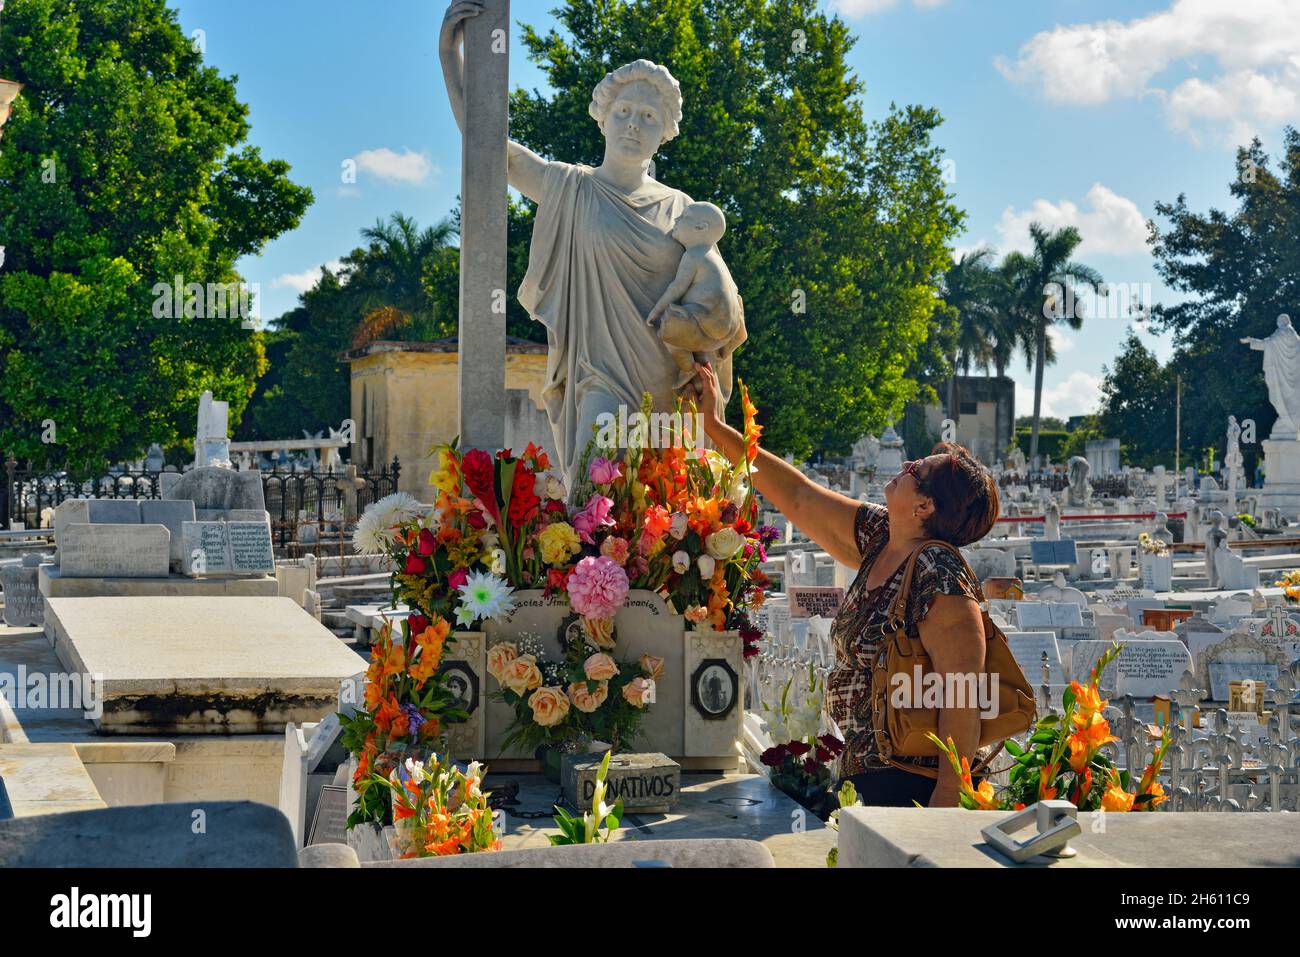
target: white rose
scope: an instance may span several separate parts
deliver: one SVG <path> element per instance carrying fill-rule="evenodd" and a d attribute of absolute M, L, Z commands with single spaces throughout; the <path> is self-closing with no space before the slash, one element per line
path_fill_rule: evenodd
<path fill-rule="evenodd" d="M 744 542 L 743 536 L 732 527 L 723 527 L 706 538 L 705 545 L 708 554 L 719 560 L 725 560 L 731 558 L 742 546 Z"/>
<path fill-rule="evenodd" d="M 675 573 L 684 574 L 690 566 L 690 556 L 685 550 L 677 550 L 672 557 L 672 566 Z"/>
<path fill-rule="evenodd" d="M 669 533 L 673 539 L 679 540 L 685 537 L 688 527 L 688 519 L 685 513 L 679 512 L 675 512 L 672 516 L 671 524 Z"/>
<path fill-rule="evenodd" d="M 716 563 L 713 558 L 706 554 L 698 557 L 697 564 L 702 579 L 711 579 L 714 573 Z"/>
<path fill-rule="evenodd" d="M 566 489 L 562 482 L 552 475 L 547 472 L 545 483 L 545 498 L 549 499 L 564 500 L 566 496 Z"/>

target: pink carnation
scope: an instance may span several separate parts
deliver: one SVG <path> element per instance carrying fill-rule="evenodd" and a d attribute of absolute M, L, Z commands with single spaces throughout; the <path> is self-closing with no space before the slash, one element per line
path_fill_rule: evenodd
<path fill-rule="evenodd" d="M 589 465 L 589 476 L 592 482 L 597 485 L 603 485 L 612 483 L 621 475 L 620 464 L 602 456 L 594 459 Z"/>
<path fill-rule="evenodd" d="M 612 618 L 624 601 L 629 591 L 629 580 L 626 572 L 618 563 L 605 556 L 594 557 L 588 556 L 579 561 L 569 580 L 568 591 L 573 609 L 582 616 L 594 619 Z"/>
<path fill-rule="evenodd" d="M 610 512 L 614 503 L 607 496 L 596 495 L 572 518 L 572 526 L 577 532 L 582 542 L 589 544 L 595 544 L 591 534 L 598 529 L 604 527 L 614 526 L 615 522 L 610 517 Z"/>

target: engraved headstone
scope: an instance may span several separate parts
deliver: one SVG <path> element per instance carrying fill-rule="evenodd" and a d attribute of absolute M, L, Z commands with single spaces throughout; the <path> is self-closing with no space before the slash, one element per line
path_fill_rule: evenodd
<path fill-rule="evenodd" d="M 833 587 L 794 586 L 787 589 L 789 600 L 790 614 L 792 618 L 810 618 L 817 615 L 827 618 L 835 618 L 844 597 L 844 589 Z"/>
<path fill-rule="evenodd" d="M 230 555 L 230 542 L 225 522 L 188 521 L 183 523 L 183 569 L 185 574 L 192 576 L 227 574 L 233 571 Z"/>
<path fill-rule="evenodd" d="M 38 626 L 44 623 L 43 599 L 38 588 L 40 555 L 25 555 L 22 565 L 6 565 L 0 573 L 0 585 L 3 589 L 4 601 L 3 623 L 12 626 Z"/>
<path fill-rule="evenodd" d="M 1047 652 L 1049 671 L 1049 685 L 1062 685 L 1066 683 L 1061 654 L 1054 633 L 1047 631 L 1013 631 L 1006 634 L 1007 640 L 1014 657 L 1032 686 L 1036 688 L 1041 684 L 1042 666 L 1042 653 Z"/>

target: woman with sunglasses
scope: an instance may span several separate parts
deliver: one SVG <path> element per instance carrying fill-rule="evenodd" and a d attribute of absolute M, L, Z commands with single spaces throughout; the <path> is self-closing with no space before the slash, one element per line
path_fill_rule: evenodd
<path fill-rule="evenodd" d="M 919 544 L 935 538 L 959 546 L 970 544 L 988 533 L 999 514 L 999 496 L 992 475 L 961 446 L 942 443 L 929 456 L 908 462 L 885 486 L 885 505 L 863 503 L 816 484 L 793 466 L 761 448 L 755 463 L 754 486 L 823 551 L 858 571 L 831 629 L 837 660 L 827 682 L 827 710 L 846 743 L 840 762 L 840 775 L 853 781 L 864 804 L 892 806 L 957 806 L 958 781 L 947 762 L 932 758 L 898 758 L 907 770 L 886 762 L 876 750 L 871 707 L 871 664 L 889 631 L 888 612 L 902 588 L 904 567 Z M 937 674 L 978 675 L 984 668 L 984 631 L 977 598 L 978 586 L 966 565 L 947 549 L 931 545 L 919 553 L 904 618 L 907 633 L 919 637 Z M 742 435 L 723 422 L 716 375 L 708 365 L 697 365 L 698 402 L 706 434 L 732 462 L 744 455 Z M 959 754 L 973 755 L 979 746 L 980 714 L 977 707 L 944 707 L 939 714 L 939 737 L 953 739 Z"/>

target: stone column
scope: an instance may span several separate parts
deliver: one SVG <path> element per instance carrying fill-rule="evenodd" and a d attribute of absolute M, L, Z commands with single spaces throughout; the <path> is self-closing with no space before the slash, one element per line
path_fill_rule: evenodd
<path fill-rule="evenodd" d="M 482 14 L 464 21 L 464 82 L 466 117 L 462 148 L 459 345 L 458 361 L 459 429 L 462 449 L 479 448 L 491 451 L 504 446 L 505 395 L 507 195 L 508 69 L 509 0 L 485 0 Z"/>

